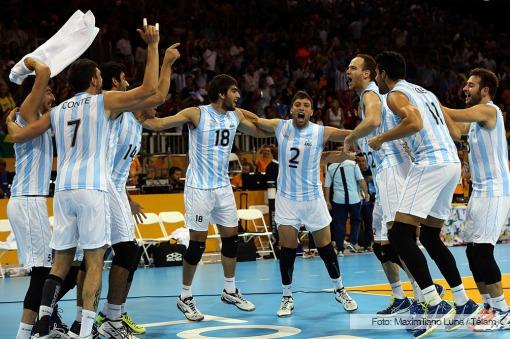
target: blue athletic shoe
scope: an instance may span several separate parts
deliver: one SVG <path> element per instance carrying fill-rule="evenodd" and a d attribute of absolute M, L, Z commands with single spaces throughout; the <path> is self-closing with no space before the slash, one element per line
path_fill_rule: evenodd
<path fill-rule="evenodd" d="M 458 307 L 456 304 L 455 309 L 456 313 L 453 319 L 445 323 L 445 327 L 446 331 L 454 331 L 462 326 L 466 326 L 470 323 L 471 319 L 473 319 L 482 311 L 482 307 L 481 307 L 476 303 L 473 300 L 469 299 L 467 303 Z"/>
<path fill-rule="evenodd" d="M 405 313 L 409 310 L 411 304 L 410 300 L 406 297 L 407 298 L 401 299 L 394 298 L 392 304 L 387 307 L 387 308 L 377 312 L 377 315 L 381 317 L 390 317 L 394 316 L 398 314 Z"/>
<path fill-rule="evenodd" d="M 425 303 L 421 303 L 416 300 L 414 300 L 411 304 L 409 308 L 410 316 L 410 325 L 405 329 L 408 331 L 412 331 L 416 329 L 418 327 L 422 317 L 423 317 L 427 310 L 427 306 Z M 417 323 L 419 324 L 414 324 Z"/>
<path fill-rule="evenodd" d="M 441 301 L 440 303 L 434 306 L 429 306 L 427 310 L 426 316 L 422 319 L 427 320 L 424 326 L 420 326 L 413 331 L 414 338 L 422 338 L 430 334 L 436 330 L 439 326 L 445 322 L 455 314 L 455 310 L 450 304 L 445 301 Z"/>

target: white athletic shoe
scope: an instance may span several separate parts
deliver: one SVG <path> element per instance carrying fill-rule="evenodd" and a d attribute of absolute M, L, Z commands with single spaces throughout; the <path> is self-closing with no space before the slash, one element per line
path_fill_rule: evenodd
<path fill-rule="evenodd" d="M 33 339 L 70 339 L 70 337 L 66 334 L 62 332 L 55 330 L 51 330 L 48 335 L 40 336 L 38 335 L 40 334 L 36 334 L 30 337 Z"/>
<path fill-rule="evenodd" d="M 355 300 L 354 300 L 350 297 L 344 287 L 340 289 L 336 289 L 335 292 L 335 298 L 338 302 L 343 304 L 344 309 L 348 312 L 353 312 L 357 310 L 358 306 Z"/>
<path fill-rule="evenodd" d="M 279 310 L 277 312 L 278 317 L 288 317 L 291 315 L 294 308 L 294 302 L 292 296 L 283 296 Z"/>
<path fill-rule="evenodd" d="M 177 299 L 177 306 L 179 310 L 183 313 L 188 320 L 193 321 L 201 321 L 204 319 L 204 315 L 196 308 L 196 304 L 195 301 L 192 296 L 184 299 L 182 300 L 179 296 Z"/>
<path fill-rule="evenodd" d="M 224 289 L 221 295 L 221 299 L 224 303 L 231 304 L 235 305 L 235 306 L 244 311 L 254 311 L 255 309 L 255 305 L 249 301 L 245 299 L 241 293 L 237 288 L 236 292 L 231 294 L 227 293 Z"/>
<path fill-rule="evenodd" d="M 122 320 L 116 321 L 106 320 L 98 329 L 99 334 L 107 338 L 122 339 L 135 339 L 137 338 L 130 333 L 122 323 Z"/>
<path fill-rule="evenodd" d="M 485 332 L 505 330 L 510 330 L 510 311 L 503 312 L 499 310 L 494 309 L 492 317 L 488 317 L 484 319 L 483 323 L 475 326 L 473 330 L 476 332 Z"/>

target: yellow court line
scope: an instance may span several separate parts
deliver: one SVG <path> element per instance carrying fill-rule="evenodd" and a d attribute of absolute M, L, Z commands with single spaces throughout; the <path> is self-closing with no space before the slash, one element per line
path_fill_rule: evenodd
<path fill-rule="evenodd" d="M 390 286 L 387 282 L 386 284 L 378 284 L 354 286 L 346 287 L 349 292 L 374 295 L 383 295 L 392 296 L 392 291 Z M 463 284 L 466 290 L 468 297 L 479 303 L 482 301 L 472 276 L 462 277 Z M 510 301 L 510 273 L 502 274 L 502 281 L 505 297 Z M 445 279 L 435 279 L 434 282 L 439 284 L 446 288 L 446 293 L 444 298 L 447 300 L 453 301 L 453 296 Z M 413 295 L 411 284 L 407 281 L 402 283 L 402 286 L 407 296 L 412 297 Z"/>

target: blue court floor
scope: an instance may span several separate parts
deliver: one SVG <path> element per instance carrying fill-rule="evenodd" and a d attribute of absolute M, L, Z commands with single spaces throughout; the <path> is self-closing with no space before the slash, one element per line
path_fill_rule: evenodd
<path fill-rule="evenodd" d="M 148 327 L 144 338 L 341 338 L 411 338 L 405 330 L 350 329 L 350 316 L 374 313 L 388 305 L 389 297 L 375 294 L 382 288 L 371 286 L 385 283 L 384 274 L 379 263 L 373 254 L 361 254 L 340 258 L 340 262 L 344 284 L 351 289 L 351 295 L 359 303 L 359 310 L 352 315 L 346 313 L 330 291 L 331 283 L 320 258 L 297 259 L 294 274 L 294 291 L 295 307 L 293 317 L 280 319 L 276 315 L 281 296 L 279 267 L 277 261 L 269 260 L 239 263 L 236 276 L 238 286 L 248 299 L 256 304 L 257 309 L 250 313 L 243 312 L 232 306 L 221 303 L 219 296 L 223 286 L 223 278 L 221 264 L 199 265 L 193 288 L 193 292 L 200 310 L 207 315 L 203 322 L 195 323 L 186 321 L 175 305 L 181 282 L 181 267 L 141 269 L 137 270 L 127 305 L 129 311 L 135 321 Z M 28 277 L 0 279 L 0 338 L 14 338 L 16 333 L 22 308 L 22 300 L 28 284 Z M 465 329 L 450 333 L 439 330 L 432 334 L 430 338 L 510 338 L 510 331 L 491 333 L 475 333 Z M 71 291 L 59 304 L 66 322 L 71 324 L 75 316 L 75 291 Z M 495 253 L 503 273 L 510 273 L 510 245 L 497 245 Z M 467 286 L 470 274 L 463 247 L 452 248 L 459 268 Z M 429 265 L 434 279 L 441 278 L 439 271 L 429 259 Z M 103 282 L 102 308 L 107 288 Z M 507 296 L 510 288 L 506 278 L 505 285 Z M 470 296 L 478 295 L 473 291 L 469 291 Z"/>

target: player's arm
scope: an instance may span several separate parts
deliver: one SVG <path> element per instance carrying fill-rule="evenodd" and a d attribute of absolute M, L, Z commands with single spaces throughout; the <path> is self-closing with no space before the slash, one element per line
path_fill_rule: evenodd
<path fill-rule="evenodd" d="M 346 160 L 355 160 L 355 153 L 350 152 L 338 151 L 326 151 L 322 153 L 320 161 L 320 162 L 325 164 L 330 163 L 341 163 L 345 161 Z"/>
<path fill-rule="evenodd" d="M 172 66 L 174 63 L 180 56 L 179 52 L 176 48 L 181 44 L 177 43 L 171 46 L 166 50 L 162 66 L 160 72 L 158 88 L 156 93 L 134 107 L 131 111 L 135 111 L 145 109 L 157 107 L 165 102 L 170 88 Z"/>
<path fill-rule="evenodd" d="M 340 142 L 344 141 L 347 136 L 353 131 L 349 130 L 346 130 L 335 128 L 334 127 L 326 126 L 324 129 L 324 143 L 331 141 L 336 142 Z"/>
<path fill-rule="evenodd" d="M 366 136 L 373 132 L 381 123 L 381 110 L 382 104 L 379 96 L 375 92 L 370 91 L 363 95 L 363 104 L 365 108 L 365 117 L 360 123 L 345 139 L 345 150 L 347 151 L 356 143 L 358 139 Z"/>
<path fill-rule="evenodd" d="M 158 74 L 159 58 L 158 54 L 159 32 L 154 26 L 144 26 L 144 31 L 137 30 L 142 38 L 147 44 L 147 59 L 143 81 L 142 85 L 131 90 L 123 92 L 124 91 L 104 91 L 104 103 L 105 109 L 110 118 L 114 119 L 121 113 L 127 111 L 135 111 L 138 105 L 146 99 L 156 93 L 158 86 Z"/>
<path fill-rule="evenodd" d="M 11 112 L 7 115 L 6 119 L 6 123 L 8 130 L 8 132 L 12 139 L 16 143 L 21 143 L 29 140 L 41 135 L 50 128 L 51 124 L 50 116 L 50 112 L 44 114 L 38 119 L 33 121 L 24 127 L 19 126 L 14 120 L 16 112 L 15 110 L 11 110 Z"/>
<path fill-rule="evenodd" d="M 23 119 L 29 123 L 30 123 L 38 119 L 38 112 L 45 95 L 51 73 L 49 66 L 35 58 L 27 57 L 24 61 L 27 68 L 32 71 L 35 71 L 35 80 L 31 91 L 20 106 L 20 114 Z"/>
<path fill-rule="evenodd" d="M 126 193 L 132 214 L 135 219 L 136 223 L 139 224 L 143 223 L 143 220 L 147 218 L 143 211 L 143 207 L 137 202 L 131 199 L 130 195 L 126 189 Z"/>
<path fill-rule="evenodd" d="M 242 133 L 255 137 L 269 137 L 274 136 L 274 129 L 270 132 L 260 128 L 250 119 L 245 118 L 244 112 L 247 112 L 248 114 L 255 115 L 254 113 L 241 109 L 236 109 L 236 113 L 240 121 L 238 128 Z"/>
<path fill-rule="evenodd" d="M 253 123 L 257 128 L 271 134 L 268 136 L 273 136 L 275 133 L 276 128 L 277 128 L 280 121 L 280 119 L 266 119 L 258 117 L 257 115 L 249 111 L 242 109 L 237 109 L 241 112 L 245 119 Z"/>
<path fill-rule="evenodd" d="M 193 123 L 194 127 L 198 125 L 200 115 L 200 111 L 198 107 L 191 107 L 183 110 L 172 116 L 167 117 L 163 118 L 154 118 L 145 120 L 142 124 L 144 128 L 154 131 L 160 131 L 168 129 L 175 127 L 181 126 L 187 123 Z"/>
<path fill-rule="evenodd" d="M 481 123 L 484 128 L 493 128 L 496 124 L 497 116 L 497 112 L 496 108 L 483 104 L 479 104 L 465 109 L 453 109 L 445 107 L 441 105 L 441 110 L 445 113 L 449 115 L 453 121 L 458 122 L 465 123 L 469 123 L 474 122 Z"/>
<path fill-rule="evenodd" d="M 468 133 L 462 133 L 465 131 L 463 131 L 466 127 L 466 125 L 469 126 L 469 125 L 463 123 L 458 123 L 454 122 L 448 113 L 443 111 L 443 115 L 445 119 L 446 124 L 450 134 L 453 140 L 457 141 L 461 141 L 461 139 L 462 135 Z"/>
<path fill-rule="evenodd" d="M 401 118 L 401 120 L 399 124 L 393 128 L 372 138 L 368 143 L 371 148 L 376 150 L 379 149 L 382 144 L 386 142 L 399 139 L 416 133 L 423 128 L 423 121 L 420 112 L 417 107 L 411 104 L 408 99 L 407 96 L 400 92 L 396 91 L 397 92 L 391 92 L 387 97 L 387 102 L 388 106 L 392 112 Z"/>

